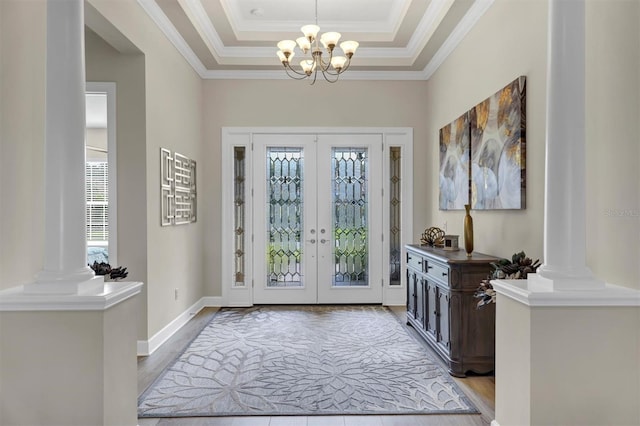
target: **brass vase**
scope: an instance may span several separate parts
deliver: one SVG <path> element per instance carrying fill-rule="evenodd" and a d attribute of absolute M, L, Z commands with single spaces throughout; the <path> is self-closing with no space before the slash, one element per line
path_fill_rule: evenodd
<path fill-rule="evenodd" d="M 470 205 L 466 203 L 465 207 L 466 213 L 464 220 L 464 244 L 467 257 L 471 257 L 472 255 L 474 243 L 473 230 L 473 219 L 470 214 Z"/>

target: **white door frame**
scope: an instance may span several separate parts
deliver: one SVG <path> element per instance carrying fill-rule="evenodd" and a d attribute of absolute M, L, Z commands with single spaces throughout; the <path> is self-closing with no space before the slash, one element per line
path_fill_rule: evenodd
<path fill-rule="evenodd" d="M 402 201 L 402 214 L 401 245 L 410 243 L 414 240 L 413 229 L 413 129 L 404 127 L 233 127 L 222 127 L 221 132 L 222 156 L 220 160 L 222 176 L 221 272 L 222 306 L 251 306 L 253 302 L 253 286 L 251 249 L 253 230 L 251 226 L 252 221 L 251 214 L 253 205 L 252 188 L 245 188 L 245 245 L 247 249 L 245 255 L 245 279 L 243 285 L 236 286 L 233 272 L 235 244 L 234 225 L 234 168 L 234 147 L 245 147 L 245 164 L 252 164 L 252 142 L 254 134 L 381 134 L 383 139 L 383 204 L 388 205 L 387 197 L 390 193 L 389 182 L 389 168 L 390 148 L 400 146 L 402 151 L 401 160 L 402 178 L 401 183 Z M 382 305 L 404 305 L 406 301 L 406 277 L 401 273 L 401 284 L 392 286 L 389 282 L 389 239 L 387 235 L 389 227 L 389 209 L 383 208 L 383 255 L 382 264 L 383 290 Z M 253 179 L 251 167 L 246 167 L 245 181 L 249 186 Z M 403 271 L 407 259 L 402 248 L 401 262 Z"/>
<path fill-rule="evenodd" d="M 116 115 L 116 82 L 86 82 L 85 94 L 95 93 L 106 94 L 107 98 L 107 151 L 108 173 L 108 194 L 109 200 L 108 207 L 109 213 L 108 217 L 109 235 L 108 245 L 109 255 L 109 263 L 112 265 L 117 265 L 117 174 L 117 164 Z"/>

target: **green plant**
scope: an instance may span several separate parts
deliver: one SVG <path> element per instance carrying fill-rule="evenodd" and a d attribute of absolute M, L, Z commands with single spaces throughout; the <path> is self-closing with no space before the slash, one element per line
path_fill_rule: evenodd
<path fill-rule="evenodd" d="M 496 293 L 490 281 L 494 279 L 526 279 L 529 273 L 534 272 L 540 265 L 539 258 L 535 261 L 527 257 L 524 251 L 513 254 L 511 260 L 505 259 L 501 259 L 497 262 L 492 262 L 491 265 L 494 268 L 491 274 L 481 282 L 474 295 L 476 298 L 480 299 L 477 304 L 478 309 L 490 303 L 496 303 Z"/>

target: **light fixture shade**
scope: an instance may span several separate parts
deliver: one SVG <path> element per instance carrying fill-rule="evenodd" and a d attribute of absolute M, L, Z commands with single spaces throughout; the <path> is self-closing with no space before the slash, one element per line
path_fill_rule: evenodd
<path fill-rule="evenodd" d="M 281 40 L 277 45 L 278 48 L 285 54 L 289 53 L 293 53 L 294 49 L 296 45 L 296 42 L 292 40 Z"/>
<path fill-rule="evenodd" d="M 301 50 L 306 53 L 310 48 L 311 46 L 310 41 L 305 37 L 300 37 L 296 39 L 296 41 Z"/>
<path fill-rule="evenodd" d="M 341 70 L 344 66 L 347 60 L 347 58 L 343 56 L 334 56 L 331 60 L 331 65 L 337 70 Z"/>
<path fill-rule="evenodd" d="M 315 61 L 307 59 L 308 60 L 301 60 L 300 64 L 303 70 L 306 74 L 311 74 L 315 68 Z"/>
<path fill-rule="evenodd" d="M 320 27 L 316 25 L 310 24 L 312 25 L 306 25 L 300 28 L 305 37 L 311 41 L 315 40 L 316 37 L 320 29 Z"/>
<path fill-rule="evenodd" d="M 346 41 L 342 43 L 341 42 L 340 46 L 344 53 L 347 57 L 351 57 L 355 52 L 359 45 L 359 43 L 355 41 Z"/>
<path fill-rule="evenodd" d="M 295 52 L 291 52 L 288 57 L 287 59 L 287 57 L 283 51 L 279 51 L 278 50 L 277 55 L 281 62 L 290 62 L 293 57 L 295 56 Z"/>
<path fill-rule="evenodd" d="M 325 48 L 329 48 L 331 46 L 336 46 L 341 36 L 341 34 L 337 32 L 326 32 L 321 35 L 321 39 L 320 39 L 322 43 Z"/>

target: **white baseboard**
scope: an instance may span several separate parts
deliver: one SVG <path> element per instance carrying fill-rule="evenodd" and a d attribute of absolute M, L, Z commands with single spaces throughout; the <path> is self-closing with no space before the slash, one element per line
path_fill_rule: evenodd
<path fill-rule="evenodd" d="M 491 424 L 489 425 L 494 426 L 500 426 L 498 422 L 496 420 L 492 420 Z"/>
<path fill-rule="evenodd" d="M 146 356 L 150 355 L 187 323 L 190 319 L 206 307 L 218 307 L 222 306 L 222 297 L 203 297 L 172 321 L 166 326 L 147 341 L 137 341 L 137 356 Z"/>

